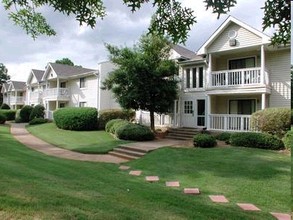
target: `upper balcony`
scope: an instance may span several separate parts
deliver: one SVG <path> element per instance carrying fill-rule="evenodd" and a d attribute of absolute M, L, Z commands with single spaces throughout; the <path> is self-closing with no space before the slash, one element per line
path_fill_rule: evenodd
<path fill-rule="evenodd" d="M 70 92 L 68 88 L 48 88 L 43 91 L 43 96 L 42 94 L 43 99 L 48 100 L 55 100 L 68 101 L 70 98 Z"/>
<path fill-rule="evenodd" d="M 10 96 L 9 101 L 11 106 L 12 105 L 21 105 L 25 104 L 25 97 L 23 96 Z"/>

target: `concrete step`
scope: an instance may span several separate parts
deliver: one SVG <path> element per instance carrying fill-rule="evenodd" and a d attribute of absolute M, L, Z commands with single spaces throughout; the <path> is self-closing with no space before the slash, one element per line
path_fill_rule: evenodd
<path fill-rule="evenodd" d="M 165 137 L 167 138 L 181 140 L 191 140 L 193 137 L 195 135 L 200 132 L 201 132 L 201 129 L 195 128 L 188 128 L 182 127 L 184 128 L 172 128 L 168 129 L 168 135 Z"/>
<path fill-rule="evenodd" d="M 174 136 L 167 136 L 165 137 L 169 139 L 180 140 L 192 140 L 192 137 L 188 137 Z"/>
<path fill-rule="evenodd" d="M 130 160 L 141 158 L 139 157 L 130 155 L 114 151 L 110 151 L 108 154 L 118 157 Z"/>
<path fill-rule="evenodd" d="M 119 148 L 128 150 L 141 153 L 146 153 L 150 151 L 149 149 L 142 149 L 144 148 L 134 146 L 120 145 Z"/>
<path fill-rule="evenodd" d="M 139 157 L 141 157 L 145 155 L 146 154 L 135 150 L 131 150 L 123 148 L 117 147 L 119 148 L 114 148 L 113 151 L 116 152 L 129 155 Z"/>

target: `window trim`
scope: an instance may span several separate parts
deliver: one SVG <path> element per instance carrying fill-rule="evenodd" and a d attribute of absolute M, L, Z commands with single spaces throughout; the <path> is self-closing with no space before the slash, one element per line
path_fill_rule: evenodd
<path fill-rule="evenodd" d="M 81 77 L 80 79 L 79 77 L 79 88 L 82 88 L 80 89 L 85 88 L 86 88 L 86 82 L 85 77 Z"/>
<path fill-rule="evenodd" d="M 254 58 L 254 63 L 255 63 L 254 67 L 251 68 L 254 68 L 258 66 L 257 60 L 257 56 L 255 55 L 250 55 L 252 56 L 248 56 L 233 58 L 227 59 L 227 70 L 231 70 L 229 69 L 230 65 L 230 61 L 234 60 L 238 60 L 245 59 Z"/>

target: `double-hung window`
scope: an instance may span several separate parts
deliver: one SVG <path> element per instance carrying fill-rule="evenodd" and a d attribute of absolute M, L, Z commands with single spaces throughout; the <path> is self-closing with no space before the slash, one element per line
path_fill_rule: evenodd
<path fill-rule="evenodd" d="M 83 77 L 84 78 L 80 78 L 80 88 L 85 88 L 85 78 Z"/>

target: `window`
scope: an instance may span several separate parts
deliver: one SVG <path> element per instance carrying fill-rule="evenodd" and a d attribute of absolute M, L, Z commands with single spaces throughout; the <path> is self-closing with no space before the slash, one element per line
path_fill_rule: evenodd
<path fill-rule="evenodd" d="M 79 107 L 86 107 L 86 102 L 79 102 Z"/>
<path fill-rule="evenodd" d="M 193 114 L 193 101 L 185 101 L 184 104 L 184 113 L 187 114 Z"/>
<path fill-rule="evenodd" d="M 255 67 L 255 57 L 247 57 L 249 58 L 245 58 L 229 60 L 229 68 L 230 70 L 233 69 L 251 68 Z"/>
<path fill-rule="evenodd" d="M 203 86 L 203 67 L 199 67 L 199 88 L 202 88 Z"/>
<path fill-rule="evenodd" d="M 20 92 L 19 95 L 20 96 L 22 97 L 23 96 L 23 92 Z"/>
<path fill-rule="evenodd" d="M 196 80 L 197 70 L 198 69 L 194 68 L 192 70 L 192 88 L 196 88 L 197 78 Z"/>
<path fill-rule="evenodd" d="M 64 108 L 65 107 L 65 103 L 59 103 L 59 108 Z"/>
<path fill-rule="evenodd" d="M 186 69 L 186 88 L 190 88 L 190 69 Z"/>
<path fill-rule="evenodd" d="M 80 88 L 85 88 L 85 78 L 80 78 Z"/>
<path fill-rule="evenodd" d="M 185 69 L 185 88 L 192 88 L 194 89 L 199 88 L 203 88 L 204 82 L 204 68 L 202 67 L 195 67 L 193 68 L 189 68 Z"/>
<path fill-rule="evenodd" d="M 60 85 L 61 88 L 66 88 L 66 82 L 61 82 Z"/>
<path fill-rule="evenodd" d="M 230 100 L 229 103 L 229 114 L 237 114 L 246 115 L 250 115 L 254 112 L 256 111 L 256 100 L 254 99 L 243 99 L 241 100 Z"/>

